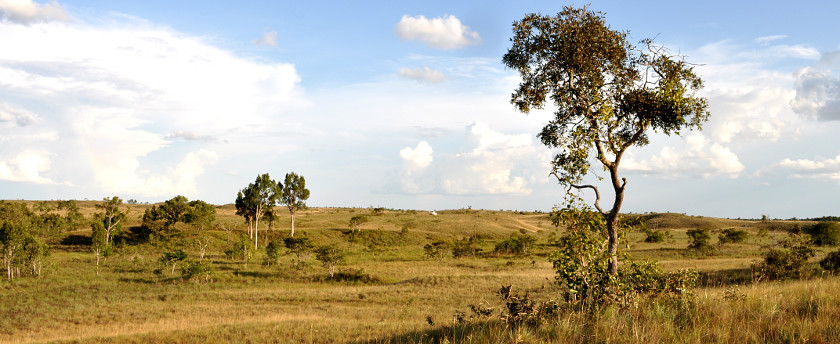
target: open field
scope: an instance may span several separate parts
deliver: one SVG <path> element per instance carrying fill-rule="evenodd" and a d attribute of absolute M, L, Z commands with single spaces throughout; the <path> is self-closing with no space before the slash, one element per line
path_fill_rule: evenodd
<path fill-rule="evenodd" d="M 217 207 L 218 223 L 232 232 L 219 229 L 199 231 L 183 224 L 171 238 L 147 243 L 136 242 L 126 229 L 122 240 L 96 276 L 95 258 L 90 249 L 90 230 L 77 230 L 54 238 L 42 276 L 0 282 L 0 342 L 174 342 L 181 343 L 234 342 L 334 343 L 355 342 L 485 342 L 488 338 L 504 342 L 806 342 L 830 342 L 840 337 L 840 280 L 828 274 L 794 282 L 751 283 L 749 266 L 760 258 L 762 248 L 785 236 L 795 222 L 728 220 L 669 214 L 644 215 L 649 226 L 672 232 L 672 238 L 657 244 L 645 243 L 641 232 L 629 232 L 626 252 L 634 258 L 658 260 L 666 270 L 692 268 L 702 272 L 695 302 L 685 308 L 644 304 L 632 310 L 605 310 L 596 323 L 580 314 L 570 314 L 540 330 L 506 330 L 494 321 L 455 326 L 452 313 L 468 310 L 470 304 L 500 305 L 495 293 L 502 285 L 512 284 L 517 291 L 530 293 L 537 299 L 555 298 L 557 289 L 551 264 L 547 259 L 552 239 L 559 234 L 545 213 L 461 209 L 445 211 L 434 217 L 423 211 L 384 210 L 381 215 L 371 215 L 371 209 L 333 208 L 312 208 L 297 214 L 296 235 L 309 237 L 316 245 L 335 244 L 347 251 L 347 262 L 338 268 L 349 278 L 339 281 L 328 279 L 327 270 L 311 256 L 298 267 L 292 254 L 282 257 L 279 266 L 266 267 L 260 264 L 265 251 L 260 249 L 248 263 L 228 259 L 223 253 L 246 227 L 231 205 Z M 452 240 L 475 235 L 483 252 L 492 252 L 496 243 L 520 231 L 537 237 L 536 247 L 525 256 L 487 254 L 475 257 L 427 259 L 423 246 L 439 239 Z M 207 283 L 184 282 L 177 271 L 154 275 L 161 252 L 182 247 L 192 257 L 198 257 L 199 241 L 208 242 L 205 258 L 215 265 L 214 281 Z M 720 245 L 714 254 L 706 255 L 687 250 L 687 230 L 703 227 L 715 230 L 735 227 L 747 230 L 751 235 L 745 243 Z M 288 235 L 289 216 L 279 209 L 280 216 L 271 230 L 259 232 L 275 239 Z M 363 225 L 360 233 L 352 234 L 348 222 L 352 215 L 367 214 L 371 221 Z M 128 227 L 138 225 L 146 205 L 131 205 Z M 79 202 L 86 217 L 94 212 L 93 202 Z M 822 248 L 812 262 L 834 249 Z M 756 236 L 762 228 L 767 230 L 768 236 Z"/>

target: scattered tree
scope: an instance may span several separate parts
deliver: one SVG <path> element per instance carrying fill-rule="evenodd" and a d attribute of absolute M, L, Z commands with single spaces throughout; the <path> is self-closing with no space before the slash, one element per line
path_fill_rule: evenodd
<path fill-rule="evenodd" d="M 96 213 L 93 220 L 94 224 L 94 227 L 101 227 L 104 232 L 104 245 L 110 245 L 113 235 L 120 231 L 121 227 L 121 223 L 127 216 L 128 209 L 124 212 L 119 209 L 122 204 L 122 200 L 118 196 L 114 196 L 111 198 L 104 198 L 102 204 L 96 204 L 96 208 L 102 210 L 102 212 Z"/>
<path fill-rule="evenodd" d="M 351 228 L 358 232 L 360 232 L 361 228 L 361 226 L 369 221 L 368 217 L 364 215 L 356 215 L 350 218 L 349 224 Z"/>
<path fill-rule="evenodd" d="M 807 226 L 803 229 L 804 232 L 810 235 L 814 244 L 820 246 L 835 246 L 840 245 L 840 223 L 823 221 L 813 225 Z"/>
<path fill-rule="evenodd" d="M 233 243 L 233 244 L 229 249 L 225 251 L 225 254 L 228 259 L 241 259 L 243 262 L 245 268 L 247 268 L 247 264 L 251 257 L 251 251 L 249 242 L 249 238 L 244 234 L 242 234 L 239 240 Z"/>
<path fill-rule="evenodd" d="M 96 272 L 98 277 L 100 270 L 100 261 L 102 257 L 106 257 L 110 255 L 111 245 L 108 241 L 108 231 L 107 231 L 103 221 L 95 221 L 91 223 L 92 231 L 92 249 L 95 255 L 96 261 Z"/>
<path fill-rule="evenodd" d="M 729 228 L 721 231 L 718 237 L 720 244 L 733 243 L 741 243 L 746 241 L 749 235 L 747 231 L 734 228 Z"/>
<path fill-rule="evenodd" d="M 617 224 L 626 186 L 626 178 L 620 178 L 618 173 L 621 159 L 629 147 L 649 144 L 649 129 L 669 135 L 700 128 L 708 117 L 706 99 L 695 96 L 703 81 L 693 72 L 693 67 L 678 56 L 671 56 L 665 47 L 658 46 L 650 39 L 643 39 L 638 47 L 628 41 L 626 32 L 611 29 L 605 22 L 603 13 L 583 8 L 566 7 L 554 17 L 531 13 L 513 24 L 512 46 L 503 57 L 504 65 L 519 72 L 522 80 L 510 101 L 522 112 L 543 108 L 549 100 L 556 108 L 554 116 L 538 135 L 545 146 L 561 149 L 553 161 L 552 175 L 563 185 L 568 187 L 567 191 L 589 189 L 595 192 L 595 208 L 604 217 L 607 231 L 610 275 L 617 276 L 619 239 Z M 598 186 L 582 184 L 583 177 L 598 169 L 589 164 L 593 158 L 608 172 L 615 197 L 611 209 L 601 209 Z"/>
<path fill-rule="evenodd" d="M 691 229 L 686 232 L 689 237 L 691 241 L 689 244 L 688 248 L 698 250 L 711 250 L 712 248 L 711 243 L 710 245 L 711 236 L 707 227 L 702 229 Z"/>
<path fill-rule="evenodd" d="M 291 172 L 286 174 L 284 184 L 278 184 L 278 188 L 282 189 L 282 194 L 280 197 L 280 203 L 284 205 L 289 209 L 291 216 L 291 235 L 293 238 L 295 231 L 295 214 L 297 210 L 304 209 L 306 208 L 305 201 L 309 198 L 310 192 L 305 186 L 305 180 L 303 176 L 299 176 L 293 172 Z"/>
<path fill-rule="evenodd" d="M 288 237 L 283 240 L 285 247 L 290 251 L 288 252 L 295 255 L 297 259 L 297 265 L 300 266 L 303 256 L 307 255 L 314 247 L 313 243 L 306 237 L 295 238 L 291 237 Z"/>
<path fill-rule="evenodd" d="M 179 261 L 184 261 L 187 257 L 187 253 L 181 249 L 174 249 L 176 250 L 168 251 L 164 252 L 163 254 L 159 259 L 159 261 L 162 265 L 167 266 L 171 265 L 171 269 L 170 274 L 174 274 L 175 267 Z"/>
<path fill-rule="evenodd" d="M 267 173 L 258 176 L 255 181 L 239 192 L 236 199 L 235 204 L 237 210 L 236 214 L 244 217 L 249 225 L 249 237 L 253 239 L 254 243 L 254 249 L 258 249 L 258 228 L 260 219 L 267 213 L 273 212 L 273 207 L 276 202 L 280 192 L 280 188 L 278 184 L 273 181 Z"/>
<path fill-rule="evenodd" d="M 335 276 L 335 269 L 337 265 L 343 263 L 345 259 L 344 252 L 338 247 L 334 245 L 330 245 L 326 246 L 321 246 L 315 250 L 316 255 L 316 259 L 322 263 L 324 267 L 328 268 L 329 273 L 331 278 Z"/>

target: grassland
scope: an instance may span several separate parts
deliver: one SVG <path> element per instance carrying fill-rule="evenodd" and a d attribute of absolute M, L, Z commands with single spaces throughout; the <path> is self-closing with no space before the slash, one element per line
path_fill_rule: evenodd
<path fill-rule="evenodd" d="M 540 300 L 557 296 L 551 263 L 546 260 L 552 238 L 558 233 L 545 213 L 461 209 L 438 212 L 438 217 L 419 211 L 388 210 L 374 217 L 368 209 L 336 208 L 313 208 L 297 215 L 296 234 L 306 236 L 318 245 L 337 244 L 347 252 L 347 262 L 338 268 L 352 278 L 341 281 L 327 279 L 327 271 L 311 256 L 299 267 L 292 255 L 284 256 L 278 266 L 261 266 L 262 251 L 247 263 L 228 259 L 223 252 L 246 227 L 231 205 L 217 207 L 219 228 L 201 231 L 185 226 L 170 238 L 149 243 L 135 241 L 128 233 L 97 275 L 88 230 L 71 231 L 55 239 L 42 276 L 0 282 L 0 342 L 162 342 L 185 343 L 228 342 L 336 343 L 355 342 L 694 342 L 835 342 L 840 338 L 840 282 L 834 276 L 818 275 L 797 282 L 751 283 L 749 265 L 760 258 L 763 247 L 786 235 L 794 222 L 713 219 L 673 214 L 645 214 L 648 225 L 671 232 L 673 237 L 660 244 L 644 243 L 644 233 L 629 232 L 626 252 L 636 259 L 646 258 L 658 261 L 668 270 L 692 268 L 701 272 L 701 283 L 692 302 L 676 306 L 647 302 L 631 309 L 607 309 L 595 316 L 572 312 L 540 328 L 508 328 L 493 320 L 456 325 L 452 313 L 467 310 L 470 304 L 500 305 L 494 291 L 507 284 Z M 476 236 L 484 252 L 491 252 L 496 242 L 520 231 L 538 237 L 537 247 L 527 256 L 483 255 L 478 257 L 427 259 L 422 246 L 434 241 Z M 180 247 L 197 258 L 200 242 L 208 243 L 205 259 L 212 261 L 216 271 L 212 283 L 183 282 L 178 274 L 154 275 L 161 252 Z M 733 227 L 745 229 L 752 235 L 746 243 L 721 245 L 713 255 L 701 254 L 686 249 L 688 228 L 709 228 L 713 231 Z M 288 214 L 261 235 L 276 239 L 288 235 Z M 351 234 L 348 222 L 352 216 L 361 214 L 371 215 L 359 234 Z M 127 226 L 138 225 L 146 205 L 132 205 Z M 93 214 L 92 202 L 81 202 L 82 213 Z M 756 236 L 762 228 L 768 231 L 766 236 Z M 824 248 L 813 261 L 829 251 Z"/>

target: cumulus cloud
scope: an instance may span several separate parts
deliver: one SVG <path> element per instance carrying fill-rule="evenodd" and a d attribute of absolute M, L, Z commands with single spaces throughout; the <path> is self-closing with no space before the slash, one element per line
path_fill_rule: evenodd
<path fill-rule="evenodd" d="M 254 41 L 254 45 L 276 47 L 278 43 L 277 40 L 277 32 L 271 31 L 263 34 L 261 38 Z"/>
<path fill-rule="evenodd" d="M 10 104 L 4 103 L 0 103 L 0 122 L 13 122 L 19 126 L 24 127 L 34 123 L 39 119 L 36 115 L 24 109 Z"/>
<path fill-rule="evenodd" d="M 61 174 L 75 185 L 108 193 L 126 193 L 153 197 L 195 192 L 195 178 L 220 157 L 215 149 L 198 149 L 194 145 L 211 145 L 217 142 L 209 133 L 229 135 L 236 144 L 226 149 L 255 154 L 263 152 L 250 146 L 269 147 L 265 142 L 255 143 L 284 114 L 308 106 L 299 85 L 300 79 L 293 64 L 270 63 L 239 57 L 203 39 L 189 36 L 164 28 L 154 27 L 143 21 L 121 20 L 117 27 L 94 27 L 81 23 L 34 22 L 29 25 L 0 24 L 0 44 L 3 48 L 3 58 L 0 62 L 0 124 L 7 122 L 26 126 L 26 134 L 35 137 L 51 137 L 55 142 L 39 144 L 40 148 L 63 151 L 40 164 L 5 161 L 6 180 L 36 180 L 32 171 L 42 172 L 51 166 L 74 172 Z M 12 156 L 23 151 L 30 142 L 15 129 L 0 125 L 0 137 L 15 137 L 6 143 L 4 156 Z M 192 145 L 191 153 L 184 155 L 184 144 Z M 24 109 L 38 109 L 37 115 Z M 23 169 L 23 165 L 40 167 Z"/>
<path fill-rule="evenodd" d="M 840 77 L 831 69 L 838 66 L 837 60 L 840 60 L 840 50 L 823 54 L 822 58 L 816 65 L 802 68 L 795 73 L 795 83 L 796 97 L 789 103 L 795 112 L 806 118 L 827 121 L 840 120 Z"/>
<path fill-rule="evenodd" d="M 428 180 L 424 173 L 426 169 L 433 161 L 433 149 L 429 143 L 425 141 L 420 141 L 414 148 L 410 147 L 403 148 L 399 153 L 402 162 L 399 173 L 399 185 L 402 191 L 408 193 L 422 193 L 429 192 L 433 186 Z"/>
<path fill-rule="evenodd" d="M 636 174 L 656 174 L 671 178 L 682 177 L 698 177 L 706 178 L 721 177 L 736 178 L 745 168 L 737 155 L 728 148 L 716 142 L 709 144 L 708 139 L 700 132 L 693 132 L 682 137 L 682 145 L 665 146 L 656 154 L 646 159 L 637 159 L 634 153 L 628 153 L 623 160 L 621 167 L 624 171 Z"/>
<path fill-rule="evenodd" d="M 822 160 L 799 159 L 794 160 L 787 158 L 776 164 L 777 167 L 791 171 L 791 177 L 798 178 L 820 179 L 827 180 L 836 180 L 840 181 L 840 154 L 833 158 L 821 159 Z"/>
<path fill-rule="evenodd" d="M 38 22 L 53 21 L 68 21 L 69 17 L 64 9 L 56 1 L 40 4 L 30 0 L 0 0 L 0 19 L 14 23 L 27 24 Z"/>
<path fill-rule="evenodd" d="M 398 70 L 398 74 L 403 77 L 417 81 L 423 83 L 440 83 L 444 81 L 446 77 L 443 73 L 437 70 L 427 67 L 417 68 L 418 69 L 401 68 Z"/>
<path fill-rule="evenodd" d="M 414 17 L 405 14 L 394 29 L 396 35 L 403 40 L 419 40 L 433 48 L 442 49 L 459 49 L 471 45 L 478 44 L 481 39 L 480 35 L 461 23 L 457 17 L 450 15 L 428 19 L 422 15 Z"/>
<path fill-rule="evenodd" d="M 20 182 L 30 182 L 40 184 L 55 184 L 52 180 L 41 175 L 50 169 L 50 160 L 47 152 L 26 150 L 21 152 L 15 157 L 7 161 L 0 161 L 0 180 Z"/>
<path fill-rule="evenodd" d="M 466 128 L 465 139 L 471 149 L 453 154 L 440 154 L 437 159 L 440 163 L 432 164 L 432 149 L 425 141 L 421 141 L 416 148 L 406 147 L 400 153 L 403 162 L 399 173 L 401 192 L 412 193 L 431 193 L 455 195 L 526 194 L 531 194 L 533 186 L 547 181 L 546 172 L 548 168 L 546 164 L 550 157 L 550 151 L 536 146 L 531 134 L 505 134 L 492 129 L 486 123 L 476 122 Z"/>

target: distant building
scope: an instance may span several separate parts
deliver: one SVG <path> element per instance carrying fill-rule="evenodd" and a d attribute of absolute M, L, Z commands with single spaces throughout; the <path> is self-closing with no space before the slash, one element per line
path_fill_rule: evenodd
<path fill-rule="evenodd" d="M 430 210 L 429 214 L 435 216 L 437 216 L 438 215 L 435 210 L 431 211 Z"/>

